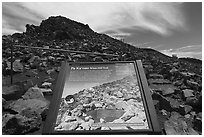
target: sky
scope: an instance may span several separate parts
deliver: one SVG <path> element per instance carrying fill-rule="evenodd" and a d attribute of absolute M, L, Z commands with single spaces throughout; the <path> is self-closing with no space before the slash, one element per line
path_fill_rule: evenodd
<path fill-rule="evenodd" d="M 2 2 L 2 35 L 12 34 L 16 32 L 24 32 L 26 24 L 40 25 L 41 21 L 46 19 L 50 16 L 56 16 L 60 15 L 85 24 L 89 24 L 90 28 L 99 33 L 103 33 L 118 39 L 122 39 L 125 42 L 137 47 L 152 48 L 170 56 L 174 54 L 180 57 L 190 57 L 202 59 L 202 2 L 179 2 L 174 3 L 170 2 L 120 2 L 74 2 L 35 2 Z"/>

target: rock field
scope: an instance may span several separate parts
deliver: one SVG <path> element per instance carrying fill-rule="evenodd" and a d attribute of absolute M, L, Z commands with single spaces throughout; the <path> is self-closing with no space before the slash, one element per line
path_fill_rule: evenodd
<path fill-rule="evenodd" d="M 3 134 L 41 134 L 42 128 L 47 115 L 47 111 L 54 91 L 53 91 L 60 68 L 61 62 L 65 59 L 72 62 L 97 62 L 123 61 L 142 60 L 144 70 L 148 81 L 148 83 L 163 134 L 191 135 L 202 134 L 202 61 L 197 59 L 187 58 L 180 58 L 170 57 L 152 49 L 138 48 L 110 37 L 108 35 L 96 33 L 87 25 L 66 18 L 61 16 L 56 16 L 43 20 L 39 26 L 26 24 L 26 32 L 20 33 L 16 33 L 12 35 L 2 36 L 2 130 Z M 134 92 L 130 94 L 125 95 L 125 91 L 114 91 L 114 94 L 108 94 L 104 90 L 98 99 L 96 90 L 101 92 L 105 87 L 102 85 L 98 87 L 93 87 L 94 90 L 87 89 L 74 96 L 78 96 L 83 99 L 75 103 L 85 102 L 81 105 L 67 109 L 75 112 L 61 116 L 72 123 L 72 125 L 63 123 L 58 120 L 56 129 L 69 129 L 86 130 L 95 129 L 89 126 L 95 122 L 103 123 L 110 122 L 122 123 L 130 121 L 145 121 L 144 114 L 142 108 L 141 100 L 137 98 L 138 94 Z M 16 45 L 34 47 L 46 47 L 58 49 L 81 51 L 96 53 L 118 55 L 117 57 L 107 56 L 102 56 L 94 54 L 84 54 L 63 52 L 37 49 L 14 47 L 13 54 L 13 84 L 10 83 L 11 65 L 11 45 Z M 113 108 L 119 112 L 116 118 L 111 117 L 107 119 L 94 118 L 94 113 L 102 113 L 106 107 Z M 112 127 L 99 127 L 103 130 L 108 130 Z M 81 113 L 80 110 L 89 111 L 86 113 Z M 136 88 L 135 91 L 137 91 L 137 87 L 125 87 L 126 88 Z M 110 105 L 113 100 L 115 105 Z M 138 106 L 134 107 L 136 101 Z M 137 113 L 141 118 L 136 117 Z M 100 102 L 96 100 L 101 98 Z"/>

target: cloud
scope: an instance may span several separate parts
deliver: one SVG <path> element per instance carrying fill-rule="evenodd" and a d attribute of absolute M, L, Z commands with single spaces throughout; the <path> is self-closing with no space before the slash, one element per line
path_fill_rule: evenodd
<path fill-rule="evenodd" d="M 182 4 L 168 3 L 155 3 L 148 2 L 144 3 L 138 2 L 126 2 L 122 3 L 120 2 L 112 3 L 114 2 L 101 3 L 97 2 L 97 3 L 90 2 L 84 3 L 75 3 L 71 2 L 65 3 L 60 2 L 50 3 L 25 2 L 23 3 L 3 3 L 3 20 L 5 19 L 11 27 L 13 27 L 17 30 L 22 30 L 22 26 L 25 26 L 25 22 L 28 23 L 39 23 L 42 18 L 47 18 L 51 16 L 61 15 L 83 23 L 89 24 L 91 28 L 98 32 L 114 31 L 115 33 L 122 34 L 127 33 L 120 30 L 123 29 L 129 29 L 141 31 L 152 31 L 161 35 L 167 36 L 172 34 L 173 30 L 184 30 L 186 27 L 184 15 L 182 13 Z M 17 25 L 11 22 L 17 19 Z M 15 18 L 11 20 L 11 16 Z M 16 28 L 19 26 L 21 28 Z M 8 20 L 8 16 L 10 17 Z"/>
<path fill-rule="evenodd" d="M 8 2 L 10 3 L 3 2 L 2 5 L 2 30 L 3 34 L 11 34 L 15 32 L 20 32 L 25 31 L 25 25 L 28 24 L 34 24 L 39 25 L 43 17 L 40 16 L 42 15 L 35 14 L 37 13 L 31 11 L 25 7 L 22 6 L 21 3 L 14 3 Z"/>
<path fill-rule="evenodd" d="M 168 49 L 160 51 L 161 52 L 169 56 L 176 55 L 179 57 L 190 57 L 195 58 L 202 59 L 202 45 L 187 45 L 189 46 L 180 47 L 182 48 L 172 49 Z"/>
<path fill-rule="evenodd" d="M 125 37 L 131 36 L 131 33 L 124 32 L 120 32 L 119 31 L 115 32 L 110 32 L 106 34 L 116 39 L 120 40 L 124 40 Z"/>

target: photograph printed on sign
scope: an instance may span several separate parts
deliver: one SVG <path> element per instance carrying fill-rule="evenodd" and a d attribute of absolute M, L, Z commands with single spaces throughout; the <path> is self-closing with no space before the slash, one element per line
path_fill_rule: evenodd
<path fill-rule="evenodd" d="M 134 63 L 114 63 L 112 64 L 76 64 L 70 66 L 70 73 L 66 77 L 64 89 L 63 91 L 54 129 L 56 131 L 79 130 L 121 130 L 144 129 L 149 129 L 149 127 L 145 111 L 140 89 L 138 83 L 134 66 Z"/>

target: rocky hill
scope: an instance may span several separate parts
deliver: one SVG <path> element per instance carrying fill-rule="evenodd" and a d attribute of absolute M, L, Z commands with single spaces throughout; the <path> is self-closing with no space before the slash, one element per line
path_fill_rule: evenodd
<path fill-rule="evenodd" d="M 87 25 L 71 20 L 61 16 L 56 16 L 43 20 L 39 26 L 26 24 L 26 32 L 5 36 L 2 37 L 2 89 L 3 121 L 2 125 L 4 134 L 41 134 L 41 128 L 45 119 L 49 103 L 60 67 L 61 61 L 66 59 L 69 61 L 79 62 L 88 61 L 90 62 L 95 61 L 100 62 L 117 61 L 142 60 L 145 72 L 157 112 L 161 126 L 166 134 L 202 134 L 202 62 L 187 58 L 185 59 L 180 59 L 167 56 L 153 49 L 138 48 L 115 39 L 103 34 L 96 33 Z M 49 48 L 62 49 L 91 52 L 105 54 L 113 54 L 119 56 L 103 56 L 91 54 L 68 53 L 55 51 L 14 47 L 13 57 L 14 57 L 13 69 L 14 73 L 13 81 L 13 85 L 10 84 L 10 79 L 9 75 L 11 70 L 10 63 L 10 45 L 16 45 L 34 47 L 44 47 L 49 46 Z"/>

